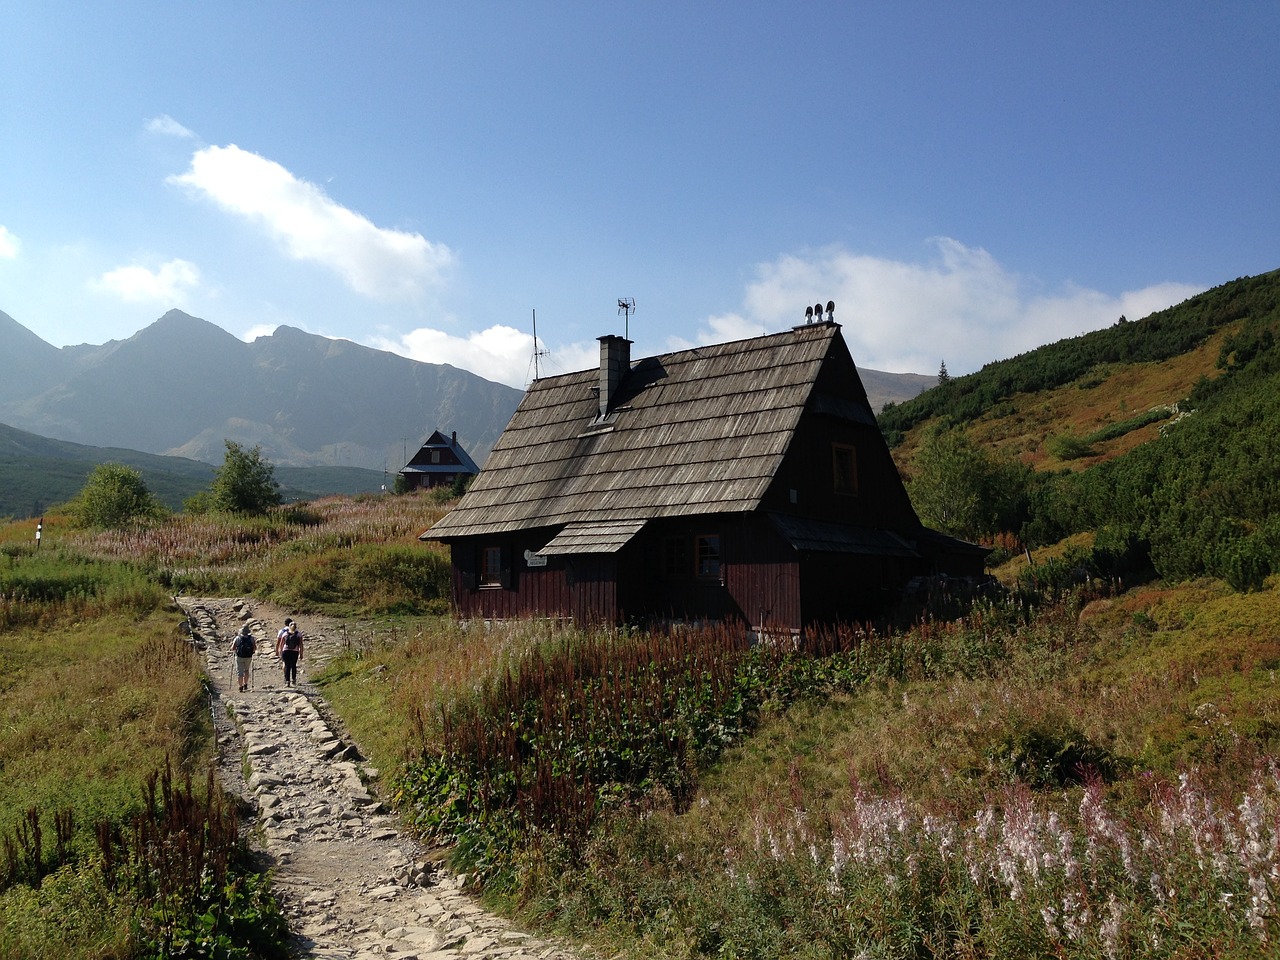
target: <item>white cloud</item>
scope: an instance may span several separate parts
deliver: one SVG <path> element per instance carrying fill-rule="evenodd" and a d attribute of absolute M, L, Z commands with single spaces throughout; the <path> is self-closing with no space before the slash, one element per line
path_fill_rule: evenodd
<path fill-rule="evenodd" d="M 805 305 L 835 300 L 835 317 L 859 366 L 896 372 L 935 373 L 943 361 L 953 375 L 970 372 L 990 361 L 1007 358 L 1045 344 L 1111 325 L 1123 314 L 1133 321 L 1203 291 L 1204 287 L 1178 283 L 1165 283 L 1113 295 L 1072 285 L 1051 294 L 1040 292 L 1036 282 L 1006 269 L 989 252 L 944 237 L 931 241 L 936 254 L 924 263 L 909 263 L 856 254 L 837 247 L 803 255 L 786 255 L 757 267 L 757 277 L 745 290 L 742 312 L 707 318 L 695 342 L 706 343 L 751 336 L 804 322 Z M 672 341 L 672 347 L 689 345 L 684 341 Z"/>
<path fill-rule="evenodd" d="M 190 169 L 185 174 L 169 177 L 169 182 L 184 186 L 228 211 L 262 226 L 289 258 L 320 264 L 338 274 L 353 291 L 380 300 L 412 300 L 429 287 L 440 283 L 454 256 L 446 246 L 432 243 L 419 234 L 377 227 L 369 219 L 333 201 L 320 186 L 297 178 L 278 163 L 231 145 L 201 149 L 193 155 Z"/>
<path fill-rule="evenodd" d="M 19 255 L 21 248 L 21 244 L 17 236 L 15 235 L 4 226 L 0 224 L 0 259 L 16 259 Z"/>
<path fill-rule="evenodd" d="M 261 337 L 273 335 L 276 327 L 270 324 L 257 324 L 252 326 L 239 338 L 250 343 Z"/>
<path fill-rule="evenodd" d="M 104 273 L 94 285 L 98 289 L 112 294 L 127 302 L 156 302 L 166 304 L 184 304 L 187 291 L 200 286 L 200 272 L 194 264 L 180 259 L 173 259 L 154 270 L 138 265 L 120 267 Z"/>
<path fill-rule="evenodd" d="M 423 362 L 452 365 L 488 379 L 524 389 L 534 376 L 532 335 L 505 325 L 496 325 L 460 338 L 437 329 L 419 328 L 397 338 L 373 338 L 368 345 Z M 544 376 L 590 368 L 598 363 L 599 347 L 595 342 L 588 344 L 571 344 L 550 349 L 545 357 L 540 358 L 540 373 Z"/>
<path fill-rule="evenodd" d="M 195 134 L 183 125 L 166 114 L 162 114 L 147 121 L 146 130 L 152 133 L 186 139 L 195 139 Z"/>

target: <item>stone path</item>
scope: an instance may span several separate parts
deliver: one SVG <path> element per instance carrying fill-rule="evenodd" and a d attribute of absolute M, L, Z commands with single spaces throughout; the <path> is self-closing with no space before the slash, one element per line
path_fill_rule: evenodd
<path fill-rule="evenodd" d="M 225 788 L 246 798 L 257 810 L 253 833 L 272 865 L 275 888 L 293 932 L 292 955 L 322 960 L 447 960 L 451 958 L 522 960 L 574 960 L 573 952 L 519 931 L 482 908 L 463 891 L 464 878 L 446 876 L 405 833 L 375 793 L 378 774 L 342 734 L 307 677 L 338 652 L 339 642 L 302 617 L 307 652 L 299 665 L 297 687 L 284 687 L 282 667 L 274 652 L 274 636 L 285 615 L 253 601 L 182 597 L 177 600 L 186 612 L 194 640 L 208 655 L 208 674 L 216 689 L 212 711 L 218 736 L 220 769 Z M 235 693 L 231 637 L 246 622 L 258 642 L 252 691 Z"/>

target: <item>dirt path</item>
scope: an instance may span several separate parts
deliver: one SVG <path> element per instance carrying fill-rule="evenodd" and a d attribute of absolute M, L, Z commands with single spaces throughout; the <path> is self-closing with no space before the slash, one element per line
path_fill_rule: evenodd
<path fill-rule="evenodd" d="M 574 960 L 573 952 L 513 929 L 505 920 L 489 914 L 462 891 L 463 879 L 444 874 L 405 832 L 377 795 L 378 775 L 344 733 L 308 678 L 342 650 L 342 624 L 325 618 L 299 617 L 307 642 L 296 686 L 286 688 L 273 640 L 287 612 L 253 600 L 179 597 L 196 640 L 203 643 L 208 660 L 207 672 L 216 690 L 212 709 L 218 742 L 219 766 L 225 789 L 243 796 L 257 810 L 253 833 L 271 864 L 276 890 L 293 932 L 292 955 L 327 960 L 444 960 L 458 957 L 515 960 Z M 252 690 L 236 692 L 230 638 L 247 623 L 258 642 Z"/>

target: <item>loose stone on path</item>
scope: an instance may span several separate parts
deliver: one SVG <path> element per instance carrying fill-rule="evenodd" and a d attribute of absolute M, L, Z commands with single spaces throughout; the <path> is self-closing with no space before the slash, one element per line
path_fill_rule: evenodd
<path fill-rule="evenodd" d="M 325 663 L 338 649 L 321 634 L 306 630 L 306 653 L 299 667 L 299 686 L 284 687 L 282 666 L 273 651 L 277 623 L 261 620 L 249 600 L 178 598 L 191 626 L 193 642 L 208 655 L 208 673 L 218 691 L 213 704 L 223 782 L 255 805 L 255 829 L 272 864 L 273 884 L 293 931 L 292 955 L 320 960 L 575 960 L 574 952 L 512 928 L 508 922 L 487 912 L 461 890 L 461 881 L 438 873 L 366 784 L 379 775 L 323 716 L 323 701 L 308 682 L 309 670 Z M 246 622 L 259 643 L 252 691 L 233 694 L 231 636 Z"/>

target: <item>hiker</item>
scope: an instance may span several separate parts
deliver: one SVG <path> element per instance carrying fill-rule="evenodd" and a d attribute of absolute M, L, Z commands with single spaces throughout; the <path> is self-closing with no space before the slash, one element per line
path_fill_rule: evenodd
<path fill-rule="evenodd" d="M 248 625 L 244 623 L 233 641 L 232 649 L 235 656 L 235 666 L 239 692 L 245 692 L 249 687 L 251 675 L 252 659 L 256 651 L 256 642 Z"/>
<path fill-rule="evenodd" d="M 296 685 L 297 679 L 297 661 L 302 658 L 304 646 L 303 638 L 296 621 L 287 617 L 284 622 L 284 626 L 277 635 L 276 652 L 283 662 L 284 666 L 284 678 L 286 686 Z"/>

